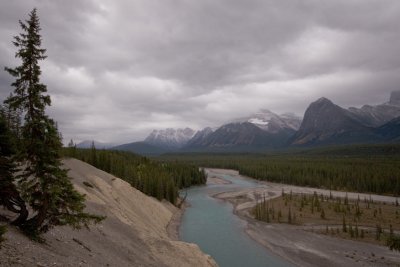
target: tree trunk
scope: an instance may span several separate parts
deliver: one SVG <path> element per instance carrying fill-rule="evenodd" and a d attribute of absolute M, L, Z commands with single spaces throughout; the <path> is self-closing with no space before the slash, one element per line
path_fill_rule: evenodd
<path fill-rule="evenodd" d="M 4 206 L 10 211 L 16 213 L 20 214 L 19 215 L 12 223 L 14 225 L 18 226 L 24 223 L 28 217 L 29 214 L 24 201 L 20 196 L 17 190 L 14 185 L 9 185 L 2 188 L 1 187 L 0 196 L 0 204 Z"/>

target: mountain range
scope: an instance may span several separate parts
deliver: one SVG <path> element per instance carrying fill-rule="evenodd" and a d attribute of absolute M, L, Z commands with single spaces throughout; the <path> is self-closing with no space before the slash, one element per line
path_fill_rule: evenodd
<path fill-rule="evenodd" d="M 290 140 L 289 145 L 315 146 L 326 145 L 350 144 L 361 143 L 371 143 L 394 142 L 399 139 L 399 135 L 400 101 L 400 91 L 392 92 L 389 102 L 375 106 L 365 105 L 359 109 L 355 108 L 344 109 L 325 98 L 321 98 L 310 104 L 306 111 L 300 128 Z"/>
<path fill-rule="evenodd" d="M 147 155 L 155 155 L 170 152 L 262 152 L 292 147 L 307 147 L 333 145 L 400 142 L 400 91 L 391 92 L 390 100 L 385 103 L 373 106 L 365 105 L 360 108 L 353 107 L 346 109 L 335 104 L 328 99 L 323 97 L 310 104 L 306 110 L 303 119 L 291 113 L 277 114 L 265 108 L 253 114 L 230 121 L 225 124 L 215 128 L 207 127 L 198 131 L 189 128 L 157 130 L 152 131 L 144 141 L 125 144 L 112 148 L 119 150 L 125 150 Z"/>
<path fill-rule="evenodd" d="M 111 148 L 115 146 L 115 144 L 111 143 L 105 143 L 92 140 L 84 140 L 76 145 L 78 149 L 79 148 L 83 148 L 85 149 L 93 147 L 91 146 L 93 145 L 98 149 L 107 149 Z"/>

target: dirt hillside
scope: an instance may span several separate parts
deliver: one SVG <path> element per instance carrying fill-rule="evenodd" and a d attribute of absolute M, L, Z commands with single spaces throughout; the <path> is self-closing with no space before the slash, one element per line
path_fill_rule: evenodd
<path fill-rule="evenodd" d="M 45 235 L 46 244 L 40 244 L 30 241 L 15 229 L 9 227 L 5 242 L 0 250 L 0 266 L 156 266 L 217 266 L 212 258 L 201 252 L 197 245 L 174 240 L 168 236 L 166 229 L 176 209 L 170 205 L 158 201 L 145 195 L 122 180 L 75 159 L 68 159 L 63 161 L 69 173 L 77 190 L 86 195 L 87 212 L 108 216 L 101 224 L 91 227 L 90 231 L 83 229 L 78 231 L 65 227 L 55 228 Z M 88 186 L 83 183 L 90 183 L 93 187 Z"/>

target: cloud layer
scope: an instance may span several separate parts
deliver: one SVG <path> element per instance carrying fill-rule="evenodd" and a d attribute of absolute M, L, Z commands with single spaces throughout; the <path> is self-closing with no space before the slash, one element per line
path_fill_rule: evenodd
<path fill-rule="evenodd" d="M 143 139 L 152 129 L 189 126 L 195 128 L 218 125 L 236 117 L 240 117 L 264 107 L 278 113 L 294 112 L 301 116 L 309 103 L 324 95 L 342 106 L 356 106 L 386 102 L 392 90 L 400 90 L 400 2 L 396 0 L 338 0 L 334 1 L 300 0 L 205 0 L 201 1 L 179 0 L 156 1 L 152 0 L 70 0 L 15 0 L 0 2 L 0 66 L 14 66 L 19 63 L 14 57 L 15 49 L 11 43 L 12 37 L 20 32 L 18 20 L 25 19 L 32 8 L 37 6 L 42 28 L 43 45 L 47 50 L 48 59 L 42 63 L 43 77 L 53 101 L 48 113 L 58 121 L 66 142 L 72 138 L 77 141 L 87 139 L 119 143 Z M 4 99 L 11 91 L 11 78 L 6 72 L 0 72 L 0 99 Z"/>

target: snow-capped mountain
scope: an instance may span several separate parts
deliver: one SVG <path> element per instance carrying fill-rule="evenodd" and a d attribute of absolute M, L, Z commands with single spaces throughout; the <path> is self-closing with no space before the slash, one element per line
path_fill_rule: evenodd
<path fill-rule="evenodd" d="M 400 91 L 395 91 L 391 93 L 389 102 L 382 104 L 374 106 L 370 105 L 365 105 L 360 108 L 356 108 L 352 107 L 348 110 L 353 113 L 354 117 L 367 126 L 376 127 L 380 126 L 400 116 Z"/>
<path fill-rule="evenodd" d="M 283 130 L 292 130 L 296 131 L 299 129 L 301 122 L 301 118 L 291 113 L 287 113 L 280 115 L 274 113 L 267 109 L 263 109 L 247 117 L 240 118 L 233 121 L 234 123 L 241 122 L 239 123 L 247 122 L 251 123 L 260 128 L 270 133 L 277 133 Z"/>
<path fill-rule="evenodd" d="M 201 146 L 204 141 L 208 136 L 214 132 L 213 128 L 207 127 L 203 129 L 196 132 L 194 136 L 188 141 L 187 145 L 190 146 Z"/>
<path fill-rule="evenodd" d="M 168 128 L 164 130 L 153 130 L 150 134 L 144 141 L 146 143 L 161 147 L 168 149 L 178 149 L 186 145 L 189 140 L 194 136 L 196 132 L 192 129 L 189 128 L 179 129 Z"/>

